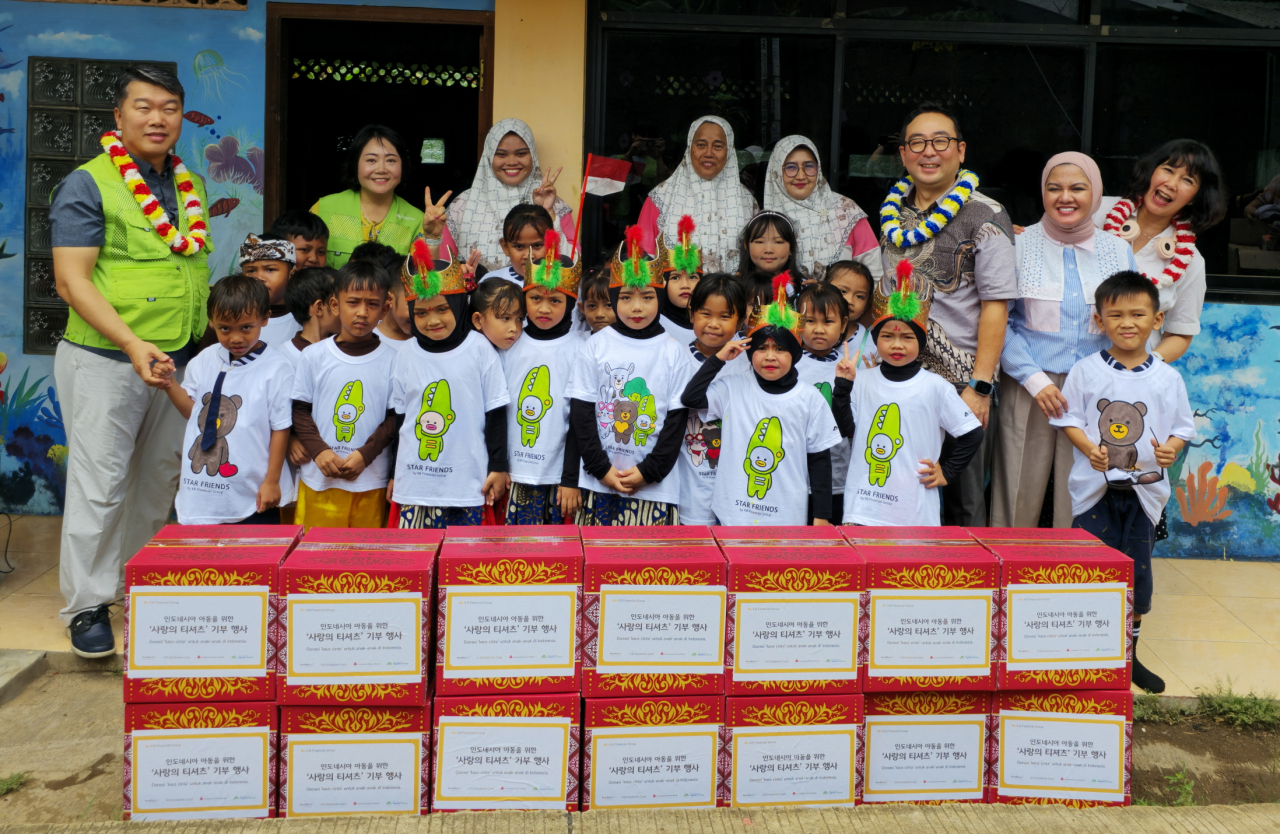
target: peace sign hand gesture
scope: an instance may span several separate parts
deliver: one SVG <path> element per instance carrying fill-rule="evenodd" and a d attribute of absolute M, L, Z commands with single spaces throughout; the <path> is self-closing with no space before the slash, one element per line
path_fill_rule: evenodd
<path fill-rule="evenodd" d="M 426 187 L 425 192 L 425 203 L 423 223 L 422 227 L 424 235 L 430 239 L 437 240 L 442 237 L 447 213 L 445 204 L 452 194 L 452 190 L 446 192 L 438 202 L 433 202 L 430 187 Z"/>
<path fill-rule="evenodd" d="M 856 376 L 856 362 L 850 358 L 848 341 L 845 341 L 843 348 L 843 358 L 838 361 L 835 370 L 836 376 L 853 382 Z"/>
<path fill-rule="evenodd" d="M 541 183 L 534 191 L 532 197 L 534 204 L 542 206 L 555 219 L 555 203 L 557 195 L 555 184 L 563 168 L 559 166 L 555 171 L 544 175 Z"/>

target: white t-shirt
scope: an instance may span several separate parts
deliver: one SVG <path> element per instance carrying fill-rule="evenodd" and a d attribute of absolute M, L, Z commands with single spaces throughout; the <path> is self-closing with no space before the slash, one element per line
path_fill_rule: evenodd
<path fill-rule="evenodd" d="M 867 328 L 855 322 L 855 329 L 847 340 L 851 360 L 858 355 L 861 348 L 861 356 L 858 362 L 858 368 L 869 368 L 879 364 L 880 359 L 875 341 L 871 337 Z M 864 332 L 866 336 L 865 343 L 863 340 Z"/>
<path fill-rule="evenodd" d="M 836 377 L 835 372 L 836 365 L 842 354 L 842 349 L 836 349 L 823 358 L 817 358 L 805 351 L 796 367 L 801 383 L 814 387 L 820 394 L 830 411 Z M 852 438 L 840 438 L 839 442 L 831 448 L 832 478 L 832 494 L 843 494 L 850 459 L 852 444 Z M 851 346 L 850 352 L 851 358 L 856 348 Z"/>
<path fill-rule="evenodd" d="M 400 505 L 443 507 L 473 507 L 483 505 L 482 485 L 488 474 L 488 454 L 484 437 L 485 412 L 508 404 L 510 400 L 498 355 L 483 334 L 472 330 L 458 347 L 443 353 L 428 353 L 416 344 L 398 354 L 392 372 L 392 409 L 405 416 L 399 435 L 399 445 L 395 464 L 393 498 Z"/>
<path fill-rule="evenodd" d="M 293 368 L 282 353 L 268 349 L 249 361 L 232 366 L 227 350 L 216 344 L 205 349 L 187 364 L 182 386 L 195 402 L 184 433 L 181 478 L 175 504 L 180 525 L 235 523 L 255 514 L 257 493 L 265 478 L 269 460 L 271 433 L 292 426 Z M 207 409 L 219 371 L 228 369 L 222 385 L 217 442 L 207 451 L 200 448 Z"/>
<path fill-rule="evenodd" d="M 402 351 L 407 345 L 416 342 L 413 337 L 403 340 L 399 340 L 393 339 L 379 332 L 380 340 L 389 347 L 398 352 Z"/>
<path fill-rule="evenodd" d="M 681 484 L 680 515 L 682 524 L 715 525 L 719 523 L 711 507 L 716 473 L 721 449 L 722 425 L 720 420 L 704 422 L 696 411 L 690 410 L 677 467 Z M 737 374 L 750 373 L 751 369 L 747 355 L 743 353 L 719 370 L 717 380 Z M 705 360 L 691 341 L 687 348 L 698 367 Z"/>
<path fill-rule="evenodd" d="M 940 526 L 939 490 L 924 487 L 918 473 L 923 458 L 938 462 L 944 432 L 959 437 L 981 426 L 950 383 L 934 373 L 921 369 L 911 379 L 901 383 L 885 379 L 881 366 L 859 371 L 852 392 L 852 409 L 856 425 L 845 489 L 844 523 L 871 526 Z"/>
<path fill-rule="evenodd" d="M 493 279 L 504 279 L 514 284 L 523 289 L 524 280 L 510 265 L 502 268 L 491 271 L 485 274 L 481 282 Z"/>
<path fill-rule="evenodd" d="M 300 477 L 300 468 L 289 461 L 287 455 L 281 471 L 280 487 L 282 496 L 280 503 L 282 507 L 291 505 L 296 503 L 298 489 L 297 485 Z M 295 375 L 300 361 L 302 352 L 293 342 L 292 338 L 277 346 L 271 346 L 280 352 L 288 361 Z"/>
<path fill-rule="evenodd" d="M 1083 514 L 1102 498 L 1110 482 L 1132 485 L 1153 525 L 1157 524 L 1172 489 L 1164 470 L 1156 463 L 1151 439 L 1163 444 L 1172 436 L 1187 441 L 1195 439 L 1196 429 L 1182 376 L 1158 359 L 1145 369 L 1135 371 L 1111 365 L 1097 352 L 1078 361 L 1069 373 L 1061 391 L 1069 406 L 1062 418 L 1050 418 L 1051 426 L 1080 428 L 1094 444 L 1100 443 L 1103 425 L 1107 427 L 1109 461 L 1114 468 L 1105 473 L 1094 470 L 1086 456 L 1076 449 L 1069 482 L 1073 516 Z M 1152 484 L 1143 481 L 1158 477 Z M 1137 450 L 1136 459 L 1129 450 Z"/>
<path fill-rule="evenodd" d="M 502 361 L 510 400 L 508 406 L 508 443 L 509 473 L 514 483 L 530 485 L 558 485 L 562 478 L 565 441 L 568 430 L 569 399 L 564 392 L 583 344 L 582 338 L 571 331 L 553 340 L 538 340 L 529 337 L 527 332 L 506 351 Z"/>
<path fill-rule="evenodd" d="M 338 348 L 333 337 L 305 348 L 295 374 L 293 399 L 312 403 L 312 416 L 321 437 L 337 456 L 344 459 L 367 441 L 385 418 L 390 403 L 392 364 L 398 354 L 381 339 L 376 349 L 364 356 L 349 356 Z M 388 455 L 384 452 L 374 458 L 354 481 L 327 478 L 314 461 L 309 461 L 301 467 L 301 480 L 314 491 L 336 488 L 355 493 L 386 487 L 389 468 Z"/>
<path fill-rule="evenodd" d="M 668 411 L 683 408 L 679 398 L 697 366 L 686 347 L 665 334 L 647 339 L 636 339 L 621 335 L 610 326 L 586 339 L 573 370 L 566 394 L 571 398 L 594 403 L 603 449 L 615 468 L 621 471 L 637 465 L 652 451 L 663 428 Z M 680 478 L 670 475 L 660 482 L 644 486 L 631 495 L 636 499 L 678 505 L 680 498 Z M 579 487 L 602 493 L 618 494 L 581 469 Z"/>
<path fill-rule="evenodd" d="M 755 374 L 736 374 L 714 380 L 707 392 L 708 405 L 700 415 L 704 420 L 722 419 L 722 463 L 715 479 L 712 508 L 723 525 L 746 525 L 757 524 L 797 526 L 807 525 L 809 488 L 807 454 L 830 449 L 842 440 L 829 404 L 813 386 L 800 381 L 789 391 L 775 395 L 763 391 Z"/>
<path fill-rule="evenodd" d="M 291 314 L 286 313 L 285 315 L 268 319 L 268 324 L 262 328 L 259 339 L 272 348 L 282 348 L 295 336 L 302 331 L 302 327 Z"/>

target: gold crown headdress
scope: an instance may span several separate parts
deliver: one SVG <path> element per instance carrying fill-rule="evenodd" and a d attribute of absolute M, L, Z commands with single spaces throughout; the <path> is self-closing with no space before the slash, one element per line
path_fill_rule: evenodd
<path fill-rule="evenodd" d="M 535 287 L 541 287 L 548 290 L 562 292 L 577 299 L 582 272 L 581 257 L 574 259 L 559 254 L 560 234 L 553 229 L 549 229 L 545 236 L 545 250 L 543 258 L 529 262 L 522 289 L 526 292 Z"/>
<path fill-rule="evenodd" d="M 656 238 L 656 254 L 651 258 L 646 255 L 640 242 L 642 232 L 639 226 L 627 227 L 625 240 L 620 244 L 611 261 L 611 275 L 610 288 L 664 287 L 663 270 L 667 260 L 667 250 L 661 233 Z"/>
<path fill-rule="evenodd" d="M 915 324 L 927 334 L 930 302 L 913 284 L 914 267 L 906 258 L 898 262 L 896 269 L 896 288 L 890 295 L 884 295 L 878 282 L 872 299 L 873 327 L 883 321 L 893 319 Z"/>
<path fill-rule="evenodd" d="M 764 327 L 773 326 L 790 332 L 799 340 L 802 327 L 801 315 L 787 303 L 786 287 L 793 281 L 789 271 L 784 271 L 773 277 L 774 300 L 770 303 L 761 305 L 758 309 L 753 310 L 747 324 L 747 336 Z"/>
<path fill-rule="evenodd" d="M 680 219 L 677 227 L 678 239 L 677 245 L 670 249 L 663 267 L 666 272 L 684 273 L 691 275 L 701 275 L 702 269 L 702 256 L 700 248 L 692 243 L 692 235 L 696 228 L 693 218 L 689 215 L 683 215 Z"/>
<path fill-rule="evenodd" d="M 441 294 L 447 295 L 467 292 L 467 281 L 461 265 L 450 249 L 448 261 L 434 260 L 426 240 L 419 235 L 412 243 L 410 253 L 403 263 L 400 277 L 408 300 L 425 300 Z"/>

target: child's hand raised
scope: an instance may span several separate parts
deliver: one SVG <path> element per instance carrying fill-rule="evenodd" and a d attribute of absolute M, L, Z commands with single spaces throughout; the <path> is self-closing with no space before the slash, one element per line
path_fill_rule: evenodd
<path fill-rule="evenodd" d="M 548 174 L 544 174 L 541 184 L 533 191 L 532 198 L 533 203 L 542 206 L 555 219 L 555 202 L 557 195 L 555 183 L 564 168 L 558 167 L 555 171 Z"/>
<path fill-rule="evenodd" d="M 1089 453 L 1088 457 L 1092 468 L 1097 471 L 1104 472 L 1111 468 L 1109 462 L 1107 448 L 1096 445 Z"/>
<path fill-rule="evenodd" d="M 853 382 L 856 376 L 856 362 L 850 358 L 848 341 L 845 341 L 843 348 L 843 358 L 838 361 L 835 370 L 836 376 Z"/>
<path fill-rule="evenodd" d="M 446 192 L 438 202 L 433 202 L 430 187 L 426 187 L 425 192 L 424 217 L 422 227 L 423 233 L 428 239 L 437 240 L 442 237 L 447 213 L 445 205 L 452 193 L 451 190 Z"/>
<path fill-rule="evenodd" d="M 942 470 L 940 463 L 927 458 L 918 461 L 925 466 L 918 470 L 920 477 L 920 482 L 928 488 L 937 488 L 946 486 L 948 482 Z"/>
<path fill-rule="evenodd" d="M 1179 450 L 1170 444 L 1159 445 L 1153 437 L 1150 442 L 1153 445 L 1156 462 L 1162 468 L 1170 468 L 1176 460 Z"/>
<path fill-rule="evenodd" d="M 330 449 L 320 453 L 316 458 L 315 462 L 325 476 L 331 478 L 343 478 L 343 467 L 344 461 L 340 458 Z"/>
<path fill-rule="evenodd" d="M 740 355 L 745 352 L 750 345 L 750 338 L 737 340 L 730 340 L 717 352 L 716 357 L 726 363 L 735 359 Z"/>

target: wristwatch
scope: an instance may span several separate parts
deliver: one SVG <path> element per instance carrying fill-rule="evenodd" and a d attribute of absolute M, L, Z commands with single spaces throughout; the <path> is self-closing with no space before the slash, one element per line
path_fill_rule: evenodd
<path fill-rule="evenodd" d="M 972 377 L 968 383 L 968 387 L 972 388 L 978 395 L 985 397 L 991 396 L 993 389 L 993 382 L 980 380 Z"/>

